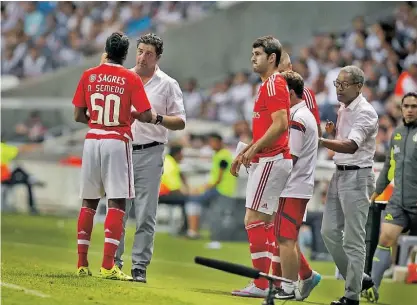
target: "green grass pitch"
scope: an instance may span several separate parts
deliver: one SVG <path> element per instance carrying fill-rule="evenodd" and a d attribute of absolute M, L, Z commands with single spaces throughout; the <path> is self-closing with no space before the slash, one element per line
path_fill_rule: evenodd
<path fill-rule="evenodd" d="M 154 258 L 148 270 L 148 284 L 103 280 L 97 277 L 101 262 L 104 236 L 102 224 L 97 224 L 94 229 L 89 257 L 93 277 L 79 278 L 75 276 L 76 264 L 76 220 L 56 217 L 3 214 L 1 228 L 1 261 L 2 283 L 1 294 L 2 304 L 58 305 L 85 304 L 120 305 L 124 304 L 163 305 L 218 305 L 261 304 L 262 300 L 233 297 L 229 292 L 236 288 L 241 288 L 248 283 L 248 279 L 197 265 L 193 261 L 196 255 L 229 261 L 250 266 L 248 247 L 246 243 L 224 243 L 220 250 L 210 250 L 205 248 L 206 240 L 192 241 L 174 237 L 167 234 L 157 234 L 155 245 Z M 330 263 L 312 263 L 314 269 L 326 276 L 312 294 L 304 303 L 309 304 L 326 305 L 343 294 L 344 282 L 333 279 L 334 265 Z M 417 286 L 398 283 L 384 282 L 382 286 L 380 304 L 391 305 L 417 305 Z M 132 243 L 133 227 L 128 227 L 127 250 L 129 255 Z M 130 260 L 128 256 L 123 270 L 130 272 Z M 298 302 L 286 302 L 276 301 L 276 304 L 301 304 Z"/>

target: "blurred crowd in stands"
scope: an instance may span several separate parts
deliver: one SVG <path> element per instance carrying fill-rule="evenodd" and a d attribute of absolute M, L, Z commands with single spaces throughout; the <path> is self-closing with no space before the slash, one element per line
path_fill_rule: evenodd
<path fill-rule="evenodd" d="M 360 67 L 365 71 L 366 81 L 363 93 L 379 114 L 379 131 L 377 141 L 376 161 L 383 161 L 387 150 L 393 128 L 401 121 L 400 100 L 405 93 L 417 90 L 417 7 L 413 7 L 411 3 L 400 3 L 390 19 L 369 25 L 365 23 L 364 17 L 359 16 L 354 19 L 350 30 L 340 34 L 328 33 L 318 33 L 314 35 L 312 42 L 299 50 L 293 50 L 289 43 L 283 46 L 291 56 L 294 70 L 298 72 L 303 76 L 306 86 L 310 87 L 315 93 L 320 112 L 322 122 L 329 120 L 335 122 L 338 105 L 336 93 L 333 82 L 336 78 L 341 67 L 352 64 Z M 220 121 L 234 126 L 235 141 L 249 138 L 252 107 L 260 80 L 253 74 L 246 72 L 239 72 L 228 77 L 207 90 L 201 90 L 194 79 L 189 80 L 183 87 L 184 93 L 184 101 L 188 118 L 201 118 Z M 319 153 L 320 159 L 328 159 L 332 157 L 326 149 Z"/>
<path fill-rule="evenodd" d="M 20 77 L 33 77 L 58 68 L 71 65 L 75 62 L 79 62 L 82 58 L 102 51 L 106 39 L 112 32 L 120 30 L 131 36 L 137 36 L 142 33 L 153 31 L 159 33 L 163 32 L 168 26 L 174 26 L 186 20 L 196 20 L 204 16 L 217 3 L 214 1 L 196 2 L 142 2 L 104 2 L 66 1 L 60 2 L 52 1 L 2 2 L 1 7 L 1 66 L 2 74 L 14 75 Z"/>
<path fill-rule="evenodd" d="M 45 2 L 1 2 L 2 59 L 1 63 L 2 73 L 26 77 L 36 76 L 49 70 L 69 65 L 81 58 L 101 51 L 108 33 L 121 29 L 132 37 L 148 31 L 163 32 L 166 28 L 186 20 L 195 20 L 202 17 L 216 5 L 216 1 L 198 2 Z M 417 91 L 417 9 L 411 2 L 399 3 L 391 18 L 374 24 L 367 24 L 362 16 L 355 17 L 349 30 L 343 33 L 315 33 L 310 44 L 298 49 L 293 48 L 290 43 L 283 42 L 285 50 L 290 54 L 294 69 L 304 77 L 306 85 L 315 91 L 322 121 L 335 121 L 338 104 L 333 82 L 342 66 L 353 64 L 362 68 L 367 76 L 363 93 L 380 115 L 375 161 L 383 161 L 393 128 L 399 123 L 401 116 L 399 102 L 402 95 L 409 91 Z M 232 146 L 240 140 L 250 141 L 253 100 L 260 83 L 259 78 L 248 70 L 231 74 L 222 81 L 215 84 L 210 88 L 200 88 L 196 80 L 192 79 L 182 84 L 187 118 L 221 122 L 233 127 L 233 136 L 224 140 Z M 35 112 L 26 121 L 18 124 L 15 131 L 18 136 L 32 142 L 42 141 L 46 128 Z M 206 140 L 188 135 L 183 144 L 196 147 L 204 146 Z M 319 159 L 328 159 L 332 157 L 326 149 L 319 153 Z"/>

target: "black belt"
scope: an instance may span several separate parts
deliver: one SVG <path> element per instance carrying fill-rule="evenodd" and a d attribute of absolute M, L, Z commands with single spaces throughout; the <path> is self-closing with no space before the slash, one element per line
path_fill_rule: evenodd
<path fill-rule="evenodd" d="M 156 146 L 161 145 L 164 143 L 157 142 L 156 141 L 146 144 L 133 144 L 133 151 L 136 151 L 145 149 Z"/>
<path fill-rule="evenodd" d="M 365 167 L 361 167 L 353 165 L 336 165 L 337 169 L 343 171 L 352 170 L 356 170 L 363 169 L 372 168 L 372 166 Z"/>

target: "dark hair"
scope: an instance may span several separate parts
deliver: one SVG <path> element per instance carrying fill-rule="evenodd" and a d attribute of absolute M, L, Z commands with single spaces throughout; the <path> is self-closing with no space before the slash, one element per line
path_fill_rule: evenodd
<path fill-rule="evenodd" d="M 154 46 L 155 47 L 156 55 L 159 57 L 163 52 L 163 40 L 158 36 L 152 33 L 148 33 L 139 37 L 139 38 L 137 41 L 137 48 L 138 48 L 140 43 L 141 43 Z"/>
<path fill-rule="evenodd" d="M 223 139 L 221 135 L 218 133 L 215 132 L 208 134 L 208 138 L 212 138 L 216 139 L 220 141 L 223 141 Z"/>
<path fill-rule="evenodd" d="M 280 74 L 283 76 L 287 83 L 289 90 L 293 90 L 298 98 L 302 99 L 303 95 L 304 87 L 304 82 L 302 76 L 296 72 L 292 71 L 287 71 Z"/>
<path fill-rule="evenodd" d="M 252 48 L 257 48 L 262 47 L 264 51 L 267 54 L 268 58 L 271 54 L 275 53 L 276 54 L 275 67 L 279 67 L 278 66 L 280 62 L 282 50 L 282 46 L 278 39 L 277 39 L 272 36 L 262 36 L 264 37 L 257 38 L 252 45 Z"/>
<path fill-rule="evenodd" d="M 417 92 L 410 92 L 406 94 L 405 94 L 402 99 L 401 102 L 402 105 L 404 101 L 404 100 L 409 97 L 413 97 L 417 99 Z"/>
<path fill-rule="evenodd" d="M 181 152 L 183 148 L 181 145 L 174 145 L 172 146 L 171 146 L 169 150 L 169 154 L 172 156 L 174 156 Z"/>
<path fill-rule="evenodd" d="M 129 40 L 127 36 L 120 32 L 114 32 L 108 37 L 106 41 L 105 50 L 107 54 L 107 58 L 112 61 L 119 64 L 123 64 L 123 63 L 127 56 L 129 47 Z"/>

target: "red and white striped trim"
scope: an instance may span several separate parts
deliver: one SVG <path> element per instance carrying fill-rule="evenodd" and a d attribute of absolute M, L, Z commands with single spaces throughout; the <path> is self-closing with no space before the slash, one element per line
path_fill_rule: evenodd
<path fill-rule="evenodd" d="M 312 95 L 311 94 L 310 90 L 306 87 L 304 87 L 303 91 L 305 99 L 306 104 L 309 109 L 313 109 L 315 108 Z"/>
<path fill-rule="evenodd" d="M 117 246 L 119 245 L 120 241 L 115 239 L 109 238 L 105 238 L 105 243 L 109 243 L 113 244 Z"/>
<path fill-rule="evenodd" d="M 276 75 L 274 74 L 269 77 L 266 85 L 267 89 L 268 96 L 271 97 L 276 95 L 275 80 Z"/>
<path fill-rule="evenodd" d="M 90 241 L 88 240 L 86 240 L 78 239 L 78 244 L 81 245 L 90 245 Z"/>
<path fill-rule="evenodd" d="M 251 254 L 251 258 L 254 260 L 264 258 L 269 258 L 271 254 L 269 253 L 271 252 L 265 251 L 263 252 L 259 252 L 253 253 Z"/>
<path fill-rule="evenodd" d="M 98 140 L 103 139 L 112 139 L 121 140 L 125 142 L 131 142 L 132 140 L 131 136 L 129 134 L 115 131 L 112 131 L 100 129 L 90 129 L 86 135 L 86 139 L 94 139 Z"/>
<path fill-rule="evenodd" d="M 271 171 L 274 161 L 270 161 L 265 164 L 256 192 L 253 201 L 251 208 L 254 210 L 258 210 L 265 188 L 266 185 Z"/>
<path fill-rule="evenodd" d="M 260 226 L 264 226 L 265 224 L 265 222 L 256 222 L 248 224 L 245 228 L 246 230 L 254 228 Z"/>

